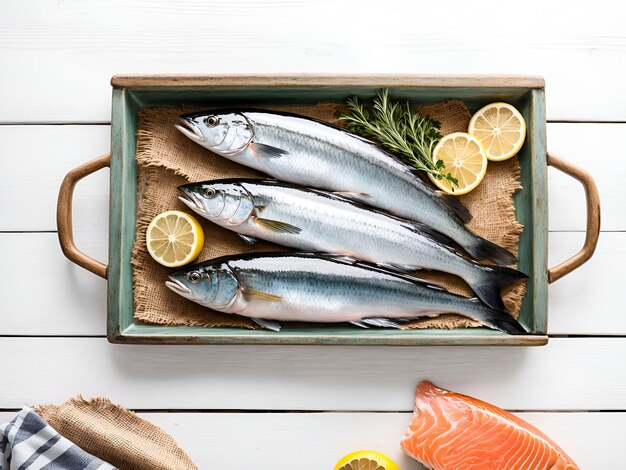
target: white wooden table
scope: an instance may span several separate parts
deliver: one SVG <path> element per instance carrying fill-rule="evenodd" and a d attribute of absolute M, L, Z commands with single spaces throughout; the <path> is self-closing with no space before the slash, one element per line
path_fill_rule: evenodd
<path fill-rule="evenodd" d="M 167 429 L 202 468 L 329 469 L 342 454 L 364 447 L 387 452 L 407 470 L 420 467 L 400 453 L 398 442 L 409 420 L 415 383 L 426 377 L 442 387 L 476 396 L 516 412 L 548 433 L 585 469 L 620 468 L 626 420 L 626 313 L 623 271 L 626 260 L 626 96 L 623 85 L 626 72 L 626 5 L 608 0 L 579 1 L 469 2 L 356 1 L 238 0 L 219 1 L 115 0 L 6 0 L 0 4 L 0 352 L 4 369 L 0 393 L 0 422 L 24 404 L 59 402 L 78 394 L 107 396 Z M 544 75 L 547 83 L 548 141 L 550 150 L 590 170 L 599 184 L 603 211 L 602 235 L 594 259 L 550 288 L 549 346 L 538 348 L 124 346 L 107 344 L 105 337 L 105 281 L 71 264 L 61 255 L 55 231 L 55 201 L 61 179 L 69 169 L 109 149 L 110 77 L 115 73 L 198 73 L 267 72 L 512 73 Z M 571 179 L 550 170 L 550 260 L 553 265 L 574 253 L 582 243 L 585 216 L 582 189 Z M 78 247 L 101 260 L 107 257 L 108 174 L 105 170 L 78 185 L 74 216 Z"/>

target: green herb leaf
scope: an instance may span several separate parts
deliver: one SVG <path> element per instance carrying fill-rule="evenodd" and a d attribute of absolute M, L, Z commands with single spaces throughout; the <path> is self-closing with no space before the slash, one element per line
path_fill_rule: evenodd
<path fill-rule="evenodd" d="M 346 128 L 350 131 L 365 137 L 372 138 L 378 142 L 384 148 L 396 155 L 415 168 L 430 174 L 437 179 L 444 179 L 448 181 L 454 186 L 458 186 L 458 181 L 449 172 L 444 174 L 445 164 L 441 159 L 434 163 L 432 153 L 435 145 L 443 137 L 439 131 L 440 123 L 420 115 L 408 102 L 404 105 L 389 100 L 387 88 L 379 91 L 371 106 L 366 107 L 356 98 L 347 99 L 347 104 L 350 110 L 350 114 L 340 114 L 339 119 L 346 122 Z"/>

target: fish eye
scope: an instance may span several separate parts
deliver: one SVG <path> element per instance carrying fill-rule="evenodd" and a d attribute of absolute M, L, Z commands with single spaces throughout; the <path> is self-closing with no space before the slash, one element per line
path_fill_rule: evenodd
<path fill-rule="evenodd" d="M 216 193 L 215 189 L 211 188 L 205 188 L 203 192 L 204 196 L 208 198 L 210 198 L 214 197 Z"/>
<path fill-rule="evenodd" d="M 219 122 L 219 118 L 213 115 L 206 118 L 205 121 L 206 124 L 211 127 L 215 127 Z"/>
<path fill-rule="evenodd" d="M 197 271 L 193 271 L 187 275 L 188 280 L 193 283 L 198 283 L 201 279 L 201 274 Z"/>

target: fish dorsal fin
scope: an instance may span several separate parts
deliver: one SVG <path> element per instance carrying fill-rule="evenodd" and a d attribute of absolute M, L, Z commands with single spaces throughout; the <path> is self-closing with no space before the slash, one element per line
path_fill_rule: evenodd
<path fill-rule="evenodd" d="M 384 270 L 392 271 L 396 273 L 408 274 L 425 269 L 414 266 L 389 263 L 380 263 L 375 265 Z"/>
<path fill-rule="evenodd" d="M 283 156 L 290 153 L 286 150 L 276 147 L 270 145 L 253 142 L 248 145 L 248 148 L 258 155 L 263 156 L 270 158 L 275 158 Z"/>
<path fill-rule="evenodd" d="M 253 321 L 263 328 L 278 332 L 281 330 L 281 325 L 279 322 L 257 318 L 251 318 L 252 322 Z"/>
<path fill-rule="evenodd" d="M 357 264 L 361 263 L 361 261 L 351 256 L 335 253 L 330 253 L 320 252 L 318 253 L 314 253 L 315 257 L 324 258 L 335 261 L 347 264 Z M 311 255 L 311 253 L 301 253 L 304 255 Z"/>
<path fill-rule="evenodd" d="M 282 296 L 277 295 L 262 291 L 255 290 L 251 289 L 245 289 L 243 292 L 246 297 L 269 302 L 277 302 L 282 300 Z"/>
<path fill-rule="evenodd" d="M 422 223 L 410 221 L 406 221 L 407 225 L 411 228 L 426 235 L 430 238 L 436 241 L 441 244 L 451 247 L 457 244 L 449 237 L 440 232 L 437 231 L 429 226 Z"/>
<path fill-rule="evenodd" d="M 444 287 L 422 279 L 412 274 L 418 271 L 429 271 L 426 269 L 412 266 L 395 264 L 373 263 L 365 261 L 346 255 L 320 252 L 321 253 L 301 252 L 295 252 L 292 254 L 309 257 L 313 256 L 317 258 L 323 258 L 345 264 L 354 265 L 363 268 L 373 270 L 378 272 L 395 276 L 420 285 L 438 290 L 447 291 Z"/>
<path fill-rule="evenodd" d="M 417 285 L 423 286 L 431 289 L 449 292 L 445 287 L 423 279 L 416 276 L 411 273 L 416 271 L 419 269 L 411 267 L 412 271 L 410 272 L 406 270 L 400 272 L 399 268 L 407 268 L 407 266 L 378 264 L 372 264 L 358 261 L 358 264 L 362 266 L 377 270 L 384 273 L 390 274 L 403 279 Z M 422 268 L 421 271 L 428 271 Z"/>
<path fill-rule="evenodd" d="M 298 234 L 302 231 L 300 228 L 285 222 L 274 220 L 256 217 L 255 220 L 256 224 L 266 229 L 279 233 L 283 233 Z"/>
<path fill-rule="evenodd" d="M 407 274 L 397 274 L 398 277 L 402 277 L 405 280 L 417 285 L 421 286 L 438 291 L 449 292 L 446 288 L 438 284 L 433 283 L 433 282 Z"/>
<path fill-rule="evenodd" d="M 458 197 L 453 195 L 447 194 L 442 191 L 434 191 L 440 199 L 453 216 L 455 216 L 458 220 L 464 224 L 468 223 L 472 219 L 472 215 L 466 207 L 462 203 Z"/>

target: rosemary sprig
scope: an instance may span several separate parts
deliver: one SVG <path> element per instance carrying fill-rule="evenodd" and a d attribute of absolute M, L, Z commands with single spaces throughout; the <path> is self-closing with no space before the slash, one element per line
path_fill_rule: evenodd
<path fill-rule="evenodd" d="M 449 172 L 445 174 L 445 164 L 441 159 L 434 163 L 432 155 L 434 147 L 442 137 L 439 131 L 439 123 L 421 115 L 414 110 L 408 102 L 404 106 L 397 102 L 391 102 L 388 97 L 388 90 L 384 89 L 379 91 L 371 107 L 364 106 L 356 97 L 348 100 L 347 104 L 350 109 L 350 114 L 340 114 L 339 119 L 345 121 L 348 130 L 362 136 L 375 139 L 384 148 L 403 159 L 409 164 L 419 170 L 430 174 L 437 179 L 445 179 L 457 187 L 458 181 Z"/>

